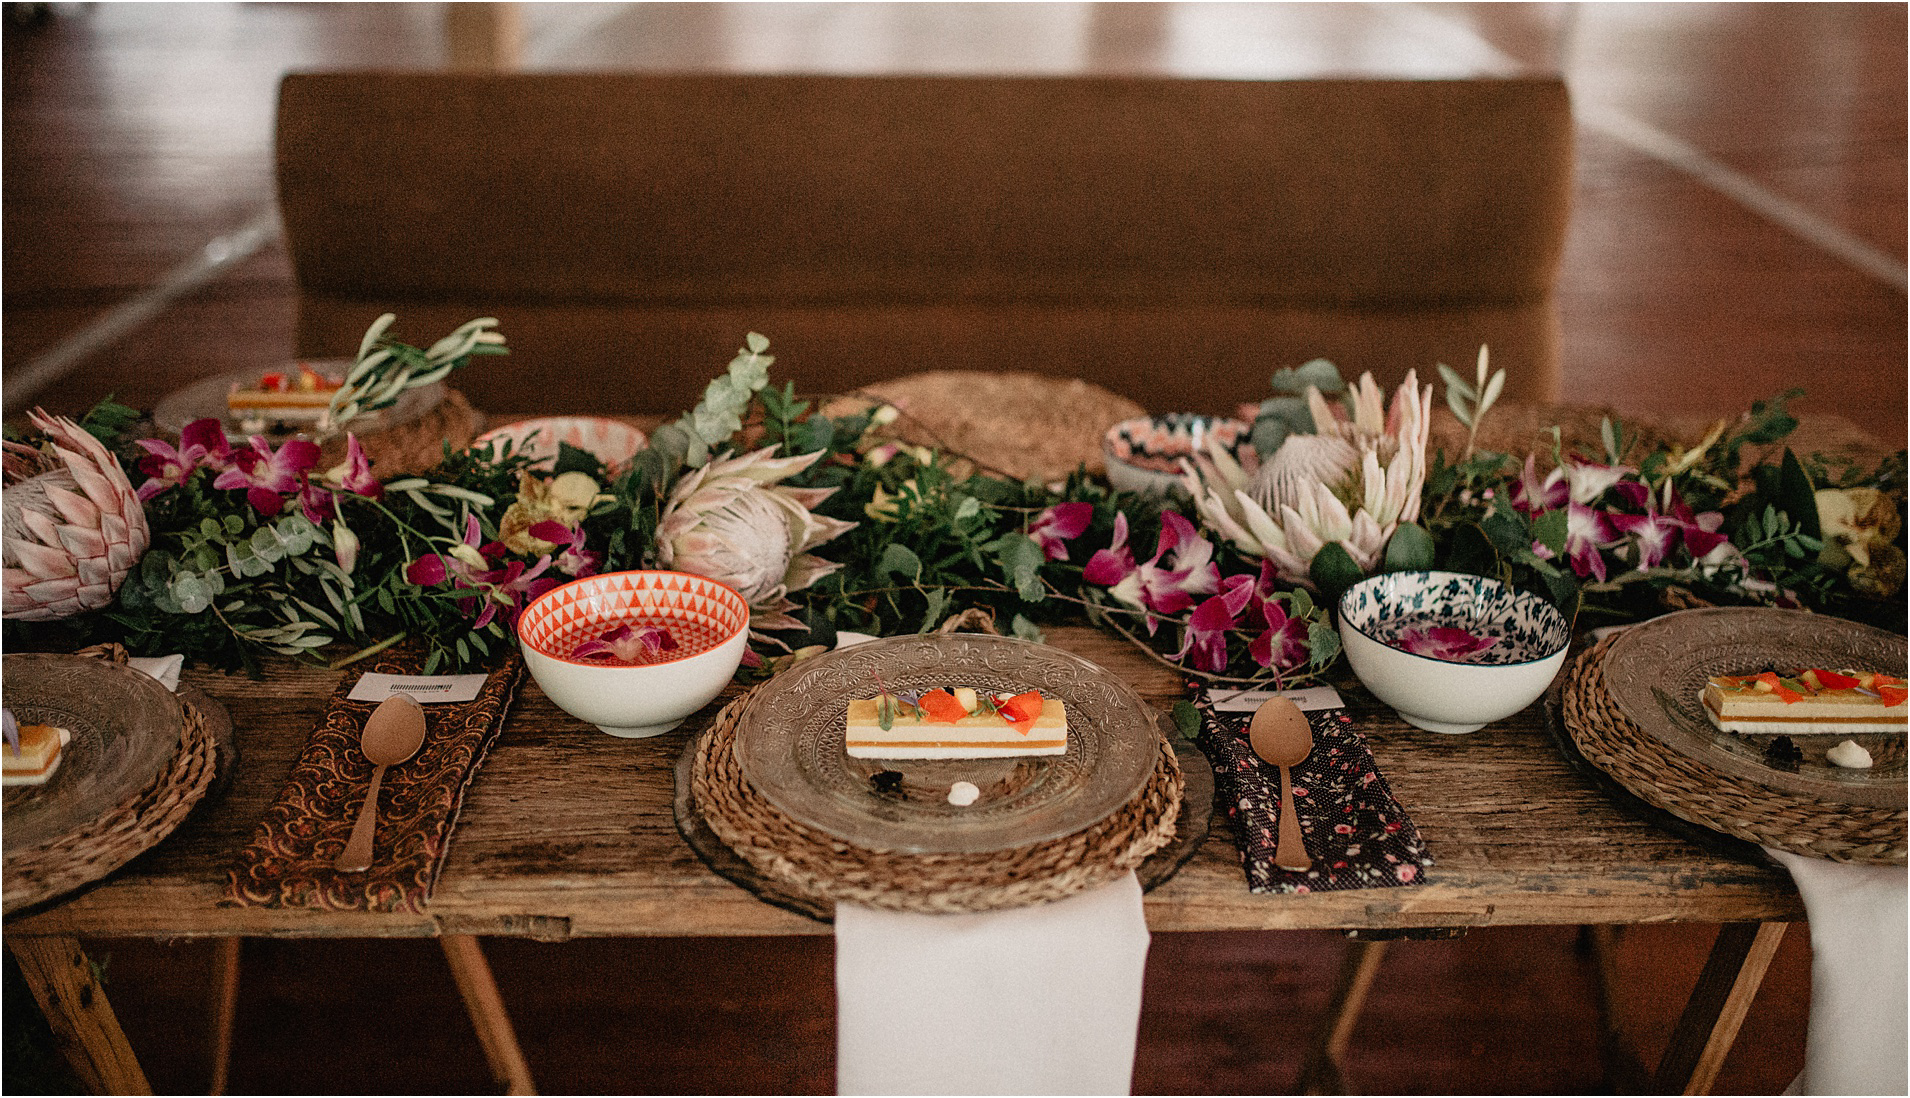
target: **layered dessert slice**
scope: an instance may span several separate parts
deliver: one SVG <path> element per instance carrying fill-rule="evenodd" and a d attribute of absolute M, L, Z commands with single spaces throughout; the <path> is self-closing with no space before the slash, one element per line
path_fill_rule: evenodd
<path fill-rule="evenodd" d="M 227 397 L 228 410 L 240 423 L 241 429 L 250 432 L 262 431 L 270 424 L 301 425 L 318 424 L 343 382 L 327 377 L 302 362 L 293 373 L 277 372 L 263 374 L 256 386 L 232 388 Z"/>
<path fill-rule="evenodd" d="M 70 732 L 64 728 L 43 724 L 17 725 L 18 743 L 11 740 L 0 746 L 0 785 L 9 786 L 39 785 L 49 781 L 62 760 L 62 749 L 70 739 Z"/>
<path fill-rule="evenodd" d="M 1059 698 L 1045 698 L 1038 692 L 987 694 L 966 686 L 911 694 L 882 693 L 876 697 L 850 700 L 845 724 L 845 748 L 850 757 L 877 759 L 962 759 L 1019 756 L 1062 755 L 1067 751 L 1067 719 L 1065 703 Z"/>
<path fill-rule="evenodd" d="M 1752 675 L 1711 677 L 1702 692 L 1702 704 L 1711 721 L 1723 731 L 1739 733 L 1847 734 L 1863 732 L 1902 733 L 1906 728 L 1906 680 L 1882 672 L 1810 668 L 1784 675 L 1772 669 Z"/>

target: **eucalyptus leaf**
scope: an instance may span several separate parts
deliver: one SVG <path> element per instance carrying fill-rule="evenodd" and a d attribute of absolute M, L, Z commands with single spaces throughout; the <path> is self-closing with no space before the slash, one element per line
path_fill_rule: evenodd
<path fill-rule="evenodd" d="M 1343 592 L 1366 577 L 1364 572 L 1342 545 L 1338 541 L 1326 543 L 1315 555 L 1309 567 L 1309 577 L 1330 604 L 1336 604 Z"/>
<path fill-rule="evenodd" d="M 1005 535 L 992 543 L 995 557 L 1001 565 L 1005 577 L 1024 601 L 1041 602 L 1047 596 L 1039 575 L 1039 570 L 1046 560 L 1045 554 L 1038 543 L 1024 534 L 1016 532 Z"/>
<path fill-rule="evenodd" d="M 1423 527 L 1415 523 L 1401 522 L 1386 545 L 1382 566 L 1384 571 L 1391 572 L 1430 570 L 1434 564 L 1436 547 L 1431 534 Z"/>
<path fill-rule="evenodd" d="M 911 549 L 898 543 L 890 543 L 884 550 L 876 566 L 875 574 L 878 581 L 887 582 L 896 576 L 904 576 L 912 582 L 920 582 L 923 566 L 921 560 Z"/>
<path fill-rule="evenodd" d="M 1040 644 L 1046 644 L 1046 638 L 1045 634 L 1038 625 L 1024 615 L 1017 613 L 1012 619 L 1010 629 L 1011 635 L 1021 639 Z"/>
<path fill-rule="evenodd" d="M 1569 527 L 1569 513 L 1564 507 L 1542 513 L 1534 519 L 1532 532 L 1535 540 L 1543 544 L 1555 555 L 1565 554 Z"/>
<path fill-rule="evenodd" d="M 1185 699 L 1177 699 L 1171 709 L 1171 717 L 1180 736 L 1191 741 L 1199 736 L 1201 729 L 1201 718 L 1197 707 L 1191 702 Z"/>

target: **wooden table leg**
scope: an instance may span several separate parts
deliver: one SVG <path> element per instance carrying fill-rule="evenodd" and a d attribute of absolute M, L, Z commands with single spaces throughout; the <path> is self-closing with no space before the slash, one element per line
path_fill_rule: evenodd
<path fill-rule="evenodd" d="M 1708 1094 L 1789 924 L 1780 922 L 1724 924 L 1654 1076 L 1658 1093 Z"/>
<path fill-rule="evenodd" d="M 1295 1091 L 1304 1095 L 1346 1094 L 1342 1073 L 1342 1059 L 1350 1043 L 1350 1038 L 1368 993 L 1378 973 L 1388 942 L 1380 941 L 1350 941 L 1339 978 L 1329 1003 L 1328 1011 L 1303 1061 Z"/>
<path fill-rule="evenodd" d="M 152 1090 L 77 939 L 69 936 L 33 937 L 8 934 L 7 943 L 19 963 L 24 979 L 42 1008 L 63 1053 L 84 1084 L 94 1093 L 150 1095 Z"/>
<path fill-rule="evenodd" d="M 213 1060 L 208 1094 L 214 1096 L 227 1094 L 239 985 L 242 938 L 220 938 L 215 944 L 213 971 L 215 998 L 213 1008 Z"/>
<path fill-rule="evenodd" d="M 508 1095 L 532 1095 L 536 1093 L 529 1069 L 505 1010 L 501 995 L 476 937 L 471 935 L 445 935 L 441 939 L 442 946 L 493 1074 Z"/>

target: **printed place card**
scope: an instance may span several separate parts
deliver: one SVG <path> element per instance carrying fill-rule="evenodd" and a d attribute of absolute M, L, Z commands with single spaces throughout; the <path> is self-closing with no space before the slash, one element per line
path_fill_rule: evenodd
<path fill-rule="evenodd" d="M 484 673 L 434 676 L 365 673 L 347 696 L 352 700 L 383 702 L 395 693 L 407 694 L 422 704 L 471 701 L 477 698 L 488 677 Z"/>
<path fill-rule="evenodd" d="M 1282 696 L 1292 700 L 1303 712 L 1339 708 L 1345 705 L 1334 687 L 1322 685 L 1284 691 L 1262 690 L 1246 690 L 1230 692 L 1217 688 L 1210 694 L 1215 712 L 1253 712 L 1271 697 Z"/>

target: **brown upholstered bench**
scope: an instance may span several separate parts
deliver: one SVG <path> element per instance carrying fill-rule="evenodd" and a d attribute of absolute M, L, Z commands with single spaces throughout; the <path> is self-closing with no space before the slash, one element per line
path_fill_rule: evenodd
<path fill-rule="evenodd" d="M 669 412 L 687 407 L 751 329 L 771 336 L 779 376 L 817 393 L 926 369 L 1033 370 L 1090 379 L 1156 410 L 1223 410 L 1265 394 L 1272 370 L 1320 356 L 1388 380 L 1441 361 L 1468 368 L 1482 341 L 1509 370 L 1512 396 L 1555 397 L 1559 342 L 1552 289 L 1567 223 L 1573 136 L 1566 90 L 1558 80 L 1252 82 L 1144 79 L 545 74 L 338 73 L 289 75 L 281 87 L 277 146 L 280 200 L 300 291 L 297 349 L 304 355 L 348 354 L 380 311 L 397 311 L 401 336 L 428 341 L 473 315 L 499 316 L 514 354 L 474 365 L 463 385 L 495 408 Z"/>

